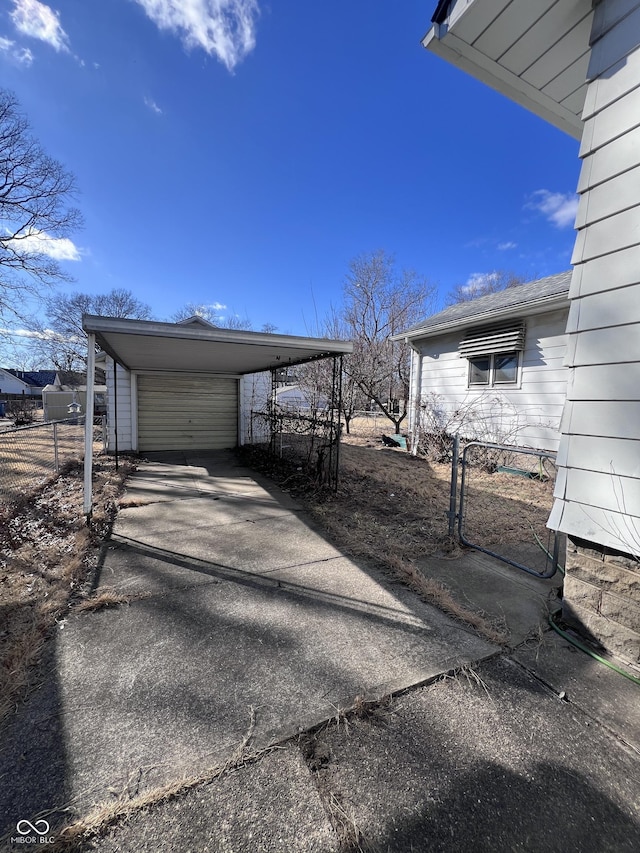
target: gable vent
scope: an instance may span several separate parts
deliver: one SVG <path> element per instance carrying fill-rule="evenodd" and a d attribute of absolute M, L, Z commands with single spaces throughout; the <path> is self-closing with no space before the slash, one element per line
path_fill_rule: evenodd
<path fill-rule="evenodd" d="M 470 358 L 491 353 L 523 350 L 525 339 L 525 325 L 523 321 L 504 325 L 478 328 L 468 331 L 459 346 L 460 357 Z"/>

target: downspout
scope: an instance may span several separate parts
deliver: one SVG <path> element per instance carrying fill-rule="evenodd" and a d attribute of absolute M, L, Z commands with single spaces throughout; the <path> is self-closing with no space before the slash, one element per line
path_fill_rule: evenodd
<path fill-rule="evenodd" d="M 420 415 L 422 376 L 423 358 L 422 351 L 415 346 L 407 335 L 404 340 L 412 350 L 412 365 L 411 376 L 413 389 L 410 385 L 410 397 L 412 389 L 414 392 L 412 418 L 412 424 L 410 421 L 411 433 L 411 455 L 415 457 L 418 451 L 420 427 Z M 417 367 L 416 371 L 413 370 L 416 355 L 417 357 Z"/>
<path fill-rule="evenodd" d="M 95 372 L 95 333 L 89 331 L 87 339 L 87 358 L 86 397 L 85 414 L 85 443 L 84 466 L 84 502 L 83 511 L 89 524 L 92 507 L 92 477 L 93 455 L 93 423 Z"/>

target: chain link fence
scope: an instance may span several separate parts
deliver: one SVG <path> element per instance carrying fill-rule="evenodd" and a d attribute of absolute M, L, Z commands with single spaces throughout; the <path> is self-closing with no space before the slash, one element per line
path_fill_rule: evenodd
<path fill-rule="evenodd" d="M 555 572 L 564 538 L 545 527 L 552 507 L 555 481 L 557 473 L 556 456 L 554 452 L 474 441 L 462 445 L 456 439 L 453 450 L 449 531 L 453 536 L 456 519 L 459 540 L 463 544 L 488 554 L 506 563 L 538 577 L 551 577 Z M 460 472 L 459 496 L 457 500 L 458 468 Z"/>
<path fill-rule="evenodd" d="M 0 502 L 11 502 L 33 490 L 59 471 L 64 464 L 74 459 L 81 460 L 84 455 L 85 418 L 82 416 L 67 420 L 42 423 L 0 431 Z M 93 419 L 93 430 L 94 452 L 106 451 L 106 416 L 100 416 Z"/>

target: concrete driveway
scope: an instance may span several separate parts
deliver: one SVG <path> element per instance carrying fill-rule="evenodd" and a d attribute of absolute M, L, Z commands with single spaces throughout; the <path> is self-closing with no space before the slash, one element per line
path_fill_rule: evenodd
<path fill-rule="evenodd" d="M 197 457 L 169 454 L 142 462 L 129 482 L 97 580 L 97 594 L 109 589 L 129 599 L 117 608 L 71 615 L 62 626 L 41 701 L 58 721 L 43 732 L 51 772 L 48 782 L 35 791 L 32 782 L 16 778 L 11 801 L 3 804 L 9 819 L 72 801 L 77 812 L 124 790 L 141 790 L 193 774 L 226 759 L 251 731 L 253 747 L 275 743 L 335 715 L 361 697 L 377 696 L 426 681 L 452 668 L 492 656 L 499 650 L 372 569 L 344 555 L 318 532 L 291 498 L 238 464 L 232 452 Z M 22 767 L 41 761 L 43 746 L 31 739 Z M 13 731 L 23 750 L 25 737 Z"/>
<path fill-rule="evenodd" d="M 201 457 L 174 456 L 141 463 L 129 486 L 96 582 L 97 595 L 109 590 L 123 599 L 118 608 L 70 615 L 47 648 L 38 686 L 0 735 L 0 847 L 18 848 L 10 839 L 19 823 L 47 821 L 53 834 L 96 804 L 125 806 L 152 788 L 186 779 L 179 796 L 140 810 L 96 840 L 79 839 L 73 849 L 116 853 L 154 851 L 343 851 L 356 849 L 413 850 L 637 850 L 640 834 L 637 802 L 638 744 L 637 686 L 550 635 L 503 654 L 363 564 L 348 558 L 322 537 L 291 498 L 239 465 L 231 453 Z M 375 696 L 408 686 L 418 686 L 372 714 L 339 716 L 359 696 Z M 206 770 L 268 745 L 278 745 L 214 780 Z M 472 662 L 475 669 L 419 687 L 441 673 Z M 523 615 L 537 622 L 538 610 Z"/>

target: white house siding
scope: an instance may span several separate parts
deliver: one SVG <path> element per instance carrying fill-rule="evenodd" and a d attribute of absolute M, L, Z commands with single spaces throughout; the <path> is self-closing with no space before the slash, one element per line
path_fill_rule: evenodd
<path fill-rule="evenodd" d="M 474 437 L 548 450 L 556 450 L 560 439 L 559 427 L 565 399 L 568 370 L 564 365 L 567 310 L 563 309 L 526 318 L 525 348 L 522 354 L 521 380 L 518 387 L 468 388 L 468 360 L 459 356 L 458 348 L 464 332 L 459 331 L 415 342 L 422 355 L 420 398 L 422 405 L 434 403 L 442 409 L 444 420 L 449 420 L 457 409 L 470 412 L 463 422 L 452 421 L 450 426 L 466 437 Z M 414 354 L 415 364 L 419 355 Z"/>
<path fill-rule="evenodd" d="M 35 395 L 39 395 L 42 389 L 38 388 L 34 388 L 11 374 L 4 370 L 0 370 L 0 393 L 5 394 L 23 394 L 27 396 Z"/>
<path fill-rule="evenodd" d="M 119 364 L 117 370 L 117 425 L 118 451 L 127 452 L 137 449 L 133 441 L 135 434 L 132 424 L 132 375 Z M 114 361 L 107 356 L 106 363 L 107 405 L 107 431 L 108 435 L 107 450 L 111 453 L 115 452 L 115 438 L 114 373 Z"/>
<path fill-rule="evenodd" d="M 548 525 L 574 536 L 636 556 L 640 555 L 640 4 L 637 0 L 603 1 L 595 10 L 588 88 L 583 115 L 585 126 L 580 155 L 583 161 L 578 190 L 581 196 L 576 221 L 578 231 L 572 260 L 575 266 L 570 291 L 571 306 L 568 324 L 567 365 L 570 369 L 566 407 L 563 416 L 559 460 L 564 469 L 557 482 L 554 508 Z"/>
<path fill-rule="evenodd" d="M 248 374 L 240 378 L 240 444 L 251 444 L 268 440 L 269 436 L 268 422 L 255 414 L 261 412 L 265 412 L 272 388 L 271 371 L 264 371 L 259 373 Z"/>

